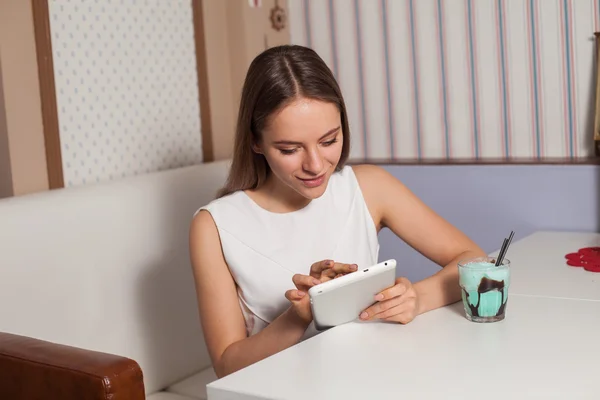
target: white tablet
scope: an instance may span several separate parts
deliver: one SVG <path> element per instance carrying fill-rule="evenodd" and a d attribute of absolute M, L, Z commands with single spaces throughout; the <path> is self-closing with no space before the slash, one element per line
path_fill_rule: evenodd
<path fill-rule="evenodd" d="M 396 260 L 391 259 L 375 265 L 314 286 L 309 289 L 309 293 L 313 318 L 316 329 L 323 330 L 358 319 L 359 314 L 375 302 L 374 296 L 383 290 L 395 285 Z"/>

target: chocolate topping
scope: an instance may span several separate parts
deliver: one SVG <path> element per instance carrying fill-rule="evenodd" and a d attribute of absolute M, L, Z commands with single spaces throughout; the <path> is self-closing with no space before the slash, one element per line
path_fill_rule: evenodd
<path fill-rule="evenodd" d="M 482 278 L 478 287 L 478 297 L 476 305 L 472 305 L 469 301 L 468 305 L 471 310 L 471 314 L 474 316 L 480 316 L 478 310 L 481 298 L 481 294 L 486 293 L 490 291 L 496 290 L 501 293 L 501 305 L 498 310 L 496 316 L 502 315 L 504 311 L 506 304 L 504 300 L 504 289 L 505 285 L 504 280 L 500 281 L 494 280 L 493 280 L 486 277 Z M 467 300 L 469 298 L 469 294 L 463 287 L 463 290 L 467 296 Z"/>

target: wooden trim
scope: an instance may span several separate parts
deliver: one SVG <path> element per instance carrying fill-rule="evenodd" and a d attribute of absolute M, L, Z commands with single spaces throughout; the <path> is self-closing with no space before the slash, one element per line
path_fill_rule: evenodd
<path fill-rule="evenodd" d="M 213 144 L 213 137 L 209 91 L 209 84 L 207 62 L 207 56 L 204 27 L 203 0 L 192 0 L 193 15 L 197 70 L 199 96 L 201 127 L 201 132 L 203 155 L 203 162 L 209 162 L 215 160 Z"/>
<path fill-rule="evenodd" d="M 600 156 L 600 32 L 595 32 L 596 50 L 595 54 L 596 74 L 596 90 L 595 109 L 594 132 L 593 136 L 594 144 L 594 153 L 596 156 Z"/>
<path fill-rule="evenodd" d="M 5 97 L 3 82 L 2 66 L 0 61 L 0 198 L 10 197 L 14 195 L 13 179 L 9 144 L 7 118 L 6 114 Z"/>
<path fill-rule="evenodd" d="M 42 117 L 46 151 L 47 167 L 49 185 L 50 189 L 63 188 L 64 184 L 62 162 L 58 116 L 53 64 L 50 22 L 48 0 L 31 0 L 32 4 L 38 67 L 42 113 Z"/>
<path fill-rule="evenodd" d="M 416 159 L 352 159 L 347 162 L 351 165 L 363 164 L 386 165 L 417 165 L 428 166 L 445 165 L 449 166 L 472 165 L 600 165 L 600 158 L 592 157 L 587 158 L 543 158 L 539 159 L 523 158 L 512 158 L 506 159 L 502 158 L 486 159 L 424 159 L 420 160 Z"/>

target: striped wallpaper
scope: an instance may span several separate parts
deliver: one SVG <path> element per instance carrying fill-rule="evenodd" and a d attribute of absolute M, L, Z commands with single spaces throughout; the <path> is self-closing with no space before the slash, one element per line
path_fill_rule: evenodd
<path fill-rule="evenodd" d="M 342 88 L 348 109 L 353 141 L 351 158 L 410 159 L 492 159 L 508 157 L 523 158 L 585 158 L 593 155 L 593 130 L 595 91 L 595 55 L 594 32 L 599 26 L 600 0 L 288 0 L 292 43 L 308 46 L 316 50 L 332 69 Z"/>

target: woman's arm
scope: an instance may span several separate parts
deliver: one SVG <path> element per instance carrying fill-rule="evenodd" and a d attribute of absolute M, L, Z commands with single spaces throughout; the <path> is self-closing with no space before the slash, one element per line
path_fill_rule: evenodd
<path fill-rule="evenodd" d="M 429 259 L 443 267 L 439 272 L 413 285 L 419 299 L 417 315 L 460 300 L 460 288 L 458 284 L 458 273 L 457 262 L 462 259 L 486 255 L 484 251 L 463 233 L 436 213 L 425 204 L 397 179 L 382 168 L 370 165 L 362 165 L 353 167 L 370 212 L 378 229 L 387 227 L 409 245 Z"/>
<path fill-rule="evenodd" d="M 207 346 L 216 375 L 220 378 L 276 353 L 297 343 L 304 333 L 308 325 L 290 308 L 257 334 L 247 337 L 244 319 L 239 304 L 235 283 L 224 260 L 219 235 L 213 219 L 209 212 L 202 210 L 193 220 L 190 229 L 190 250 L 201 322 Z"/>

